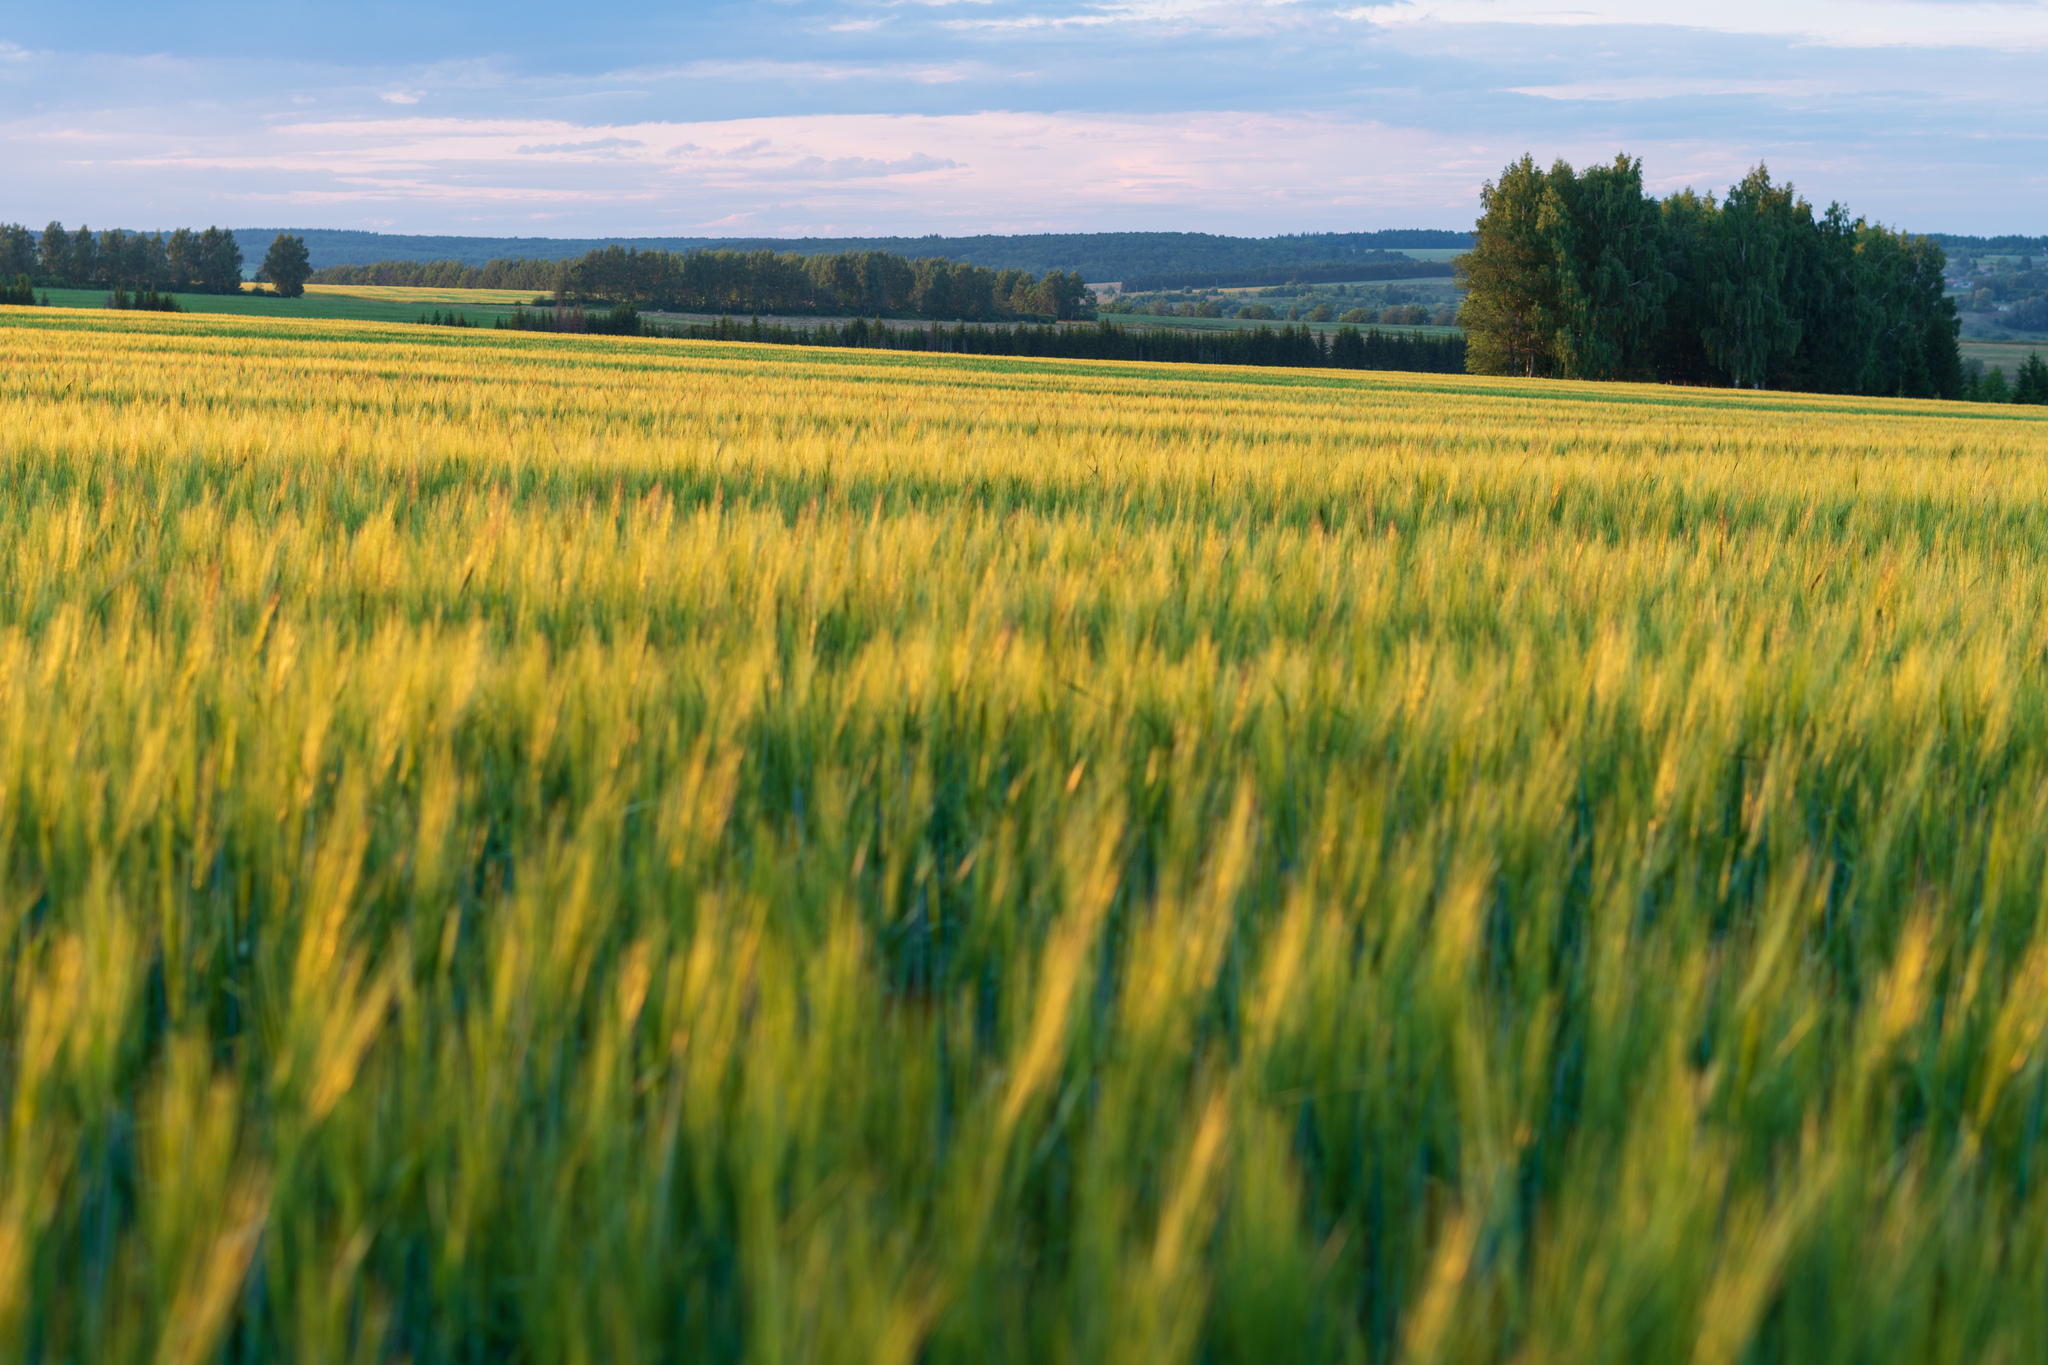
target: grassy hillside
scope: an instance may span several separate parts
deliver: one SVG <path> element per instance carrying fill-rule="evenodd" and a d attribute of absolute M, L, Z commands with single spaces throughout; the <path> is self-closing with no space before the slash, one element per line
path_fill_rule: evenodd
<path fill-rule="evenodd" d="M 9 1359 L 1020 1362 L 2031 1360 L 2048 1351 L 2048 913 L 2048 515 L 2048 410 L 1448 377 L 1022 361 L 425 329 L 358 321 L 0 309 L 0 1149 L 0 1356 Z"/>

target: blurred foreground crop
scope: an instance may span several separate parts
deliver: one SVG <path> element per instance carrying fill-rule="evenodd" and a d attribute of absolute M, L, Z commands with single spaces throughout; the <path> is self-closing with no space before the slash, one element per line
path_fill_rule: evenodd
<path fill-rule="evenodd" d="M 57 1361 L 1450 1362 L 2031 1361 L 2048 1346 L 2048 417 L 1957 406 L 1423 377 L 1070 364 L 18 309 L 0 324 L 0 1358 Z"/>

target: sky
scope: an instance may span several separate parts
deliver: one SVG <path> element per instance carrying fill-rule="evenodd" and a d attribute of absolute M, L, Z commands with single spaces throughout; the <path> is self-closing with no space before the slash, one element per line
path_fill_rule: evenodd
<path fill-rule="evenodd" d="M 1723 189 L 1760 160 L 1814 201 L 1915 231 L 2048 234 L 2048 0 L 1125 0 L 772 0 L 603 4 L 265 0 L 101 0 L 93 5 L 11 4 L 0 17 L 0 220 L 151 228 L 207 224 L 526 236 L 770 236 L 1140 230 L 1246 234 L 1471 226 L 1480 186 L 1522 153 L 1579 165 L 1636 155 L 1653 190 Z"/>

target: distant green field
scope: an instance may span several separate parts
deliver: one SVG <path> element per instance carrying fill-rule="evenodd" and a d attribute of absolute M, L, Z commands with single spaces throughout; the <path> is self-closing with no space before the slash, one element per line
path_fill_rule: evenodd
<path fill-rule="evenodd" d="M 530 290 L 478 289 L 359 285 L 329 285 L 307 284 L 306 289 L 308 297 L 351 299 L 364 302 L 393 303 L 412 308 L 426 307 L 488 308 L 506 310 L 532 305 L 541 296 Z"/>
<path fill-rule="evenodd" d="M 2030 353 L 2039 352 L 2048 358 L 2048 342 L 1988 341 L 1965 338 L 1958 343 L 1965 363 L 1971 360 L 1981 360 L 1987 369 L 1996 368 L 2003 370 L 2010 379 Z"/>

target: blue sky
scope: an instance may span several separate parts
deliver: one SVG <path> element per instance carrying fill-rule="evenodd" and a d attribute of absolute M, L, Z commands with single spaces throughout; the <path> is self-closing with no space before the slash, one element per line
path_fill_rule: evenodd
<path fill-rule="evenodd" d="M 34 223 L 355 227 L 500 235 L 765 235 L 1174 229 L 1256 234 L 1470 224 L 1478 186 L 1521 152 L 1582 163 L 1629 150 L 1657 188 L 1724 187 L 1761 158 L 1813 198 L 1915 230 L 2048 233 L 2048 0 L 1724 0 L 1686 5 L 1630 0 L 765 0 L 745 4 L 311 3 L 289 0 L 171 4 L 111 0 L 91 6 L 12 4 L 0 17 L 0 218 Z"/>

